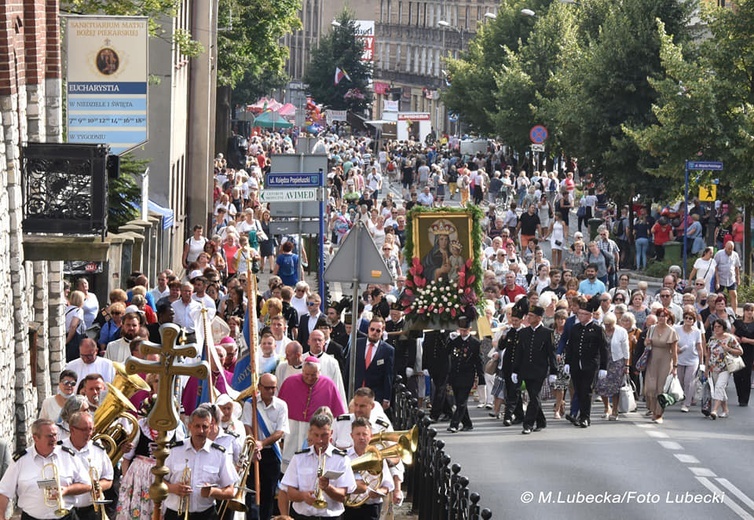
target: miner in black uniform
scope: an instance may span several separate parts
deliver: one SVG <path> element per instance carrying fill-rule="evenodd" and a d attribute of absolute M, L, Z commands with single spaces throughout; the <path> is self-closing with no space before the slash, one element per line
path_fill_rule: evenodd
<path fill-rule="evenodd" d="M 431 422 L 435 422 L 449 420 L 452 413 L 452 397 L 447 394 L 446 384 L 449 367 L 449 336 L 448 331 L 440 330 L 425 331 L 422 354 L 422 366 L 425 372 L 430 376 L 434 392 L 432 399 L 432 405 L 429 418 Z"/>
<path fill-rule="evenodd" d="M 473 426 L 469 416 L 467 403 L 476 376 L 480 386 L 485 384 L 482 360 L 480 350 L 481 342 L 470 334 L 470 321 L 465 316 L 458 319 L 458 335 L 450 341 L 448 345 L 450 352 L 450 363 L 448 375 L 448 383 L 452 388 L 456 403 L 456 407 L 447 430 L 452 433 L 457 433 L 460 423 L 462 432 L 472 430 Z"/>
<path fill-rule="evenodd" d="M 414 369 L 416 362 L 417 350 L 415 334 L 413 331 L 402 331 L 405 327 L 405 322 L 402 305 L 396 301 L 390 308 L 390 320 L 386 321 L 385 328 L 387 335 L 386 341 L 395 348 L 394 375 L 400 376 L 406 384 L 407 389 L 411 392 L 414 397 L 418 397 L 417 378 L 414 377 Z"/>
<path fill-rule="evenodd" d="M 500 338 L 498 345 L 498 350 L 502 351 L 502 376 L 505 383 L 505 407 L 503 425 L 509 426 L 523 422 L 524 415 L 523 404 L 521 397 L 521 385 L 518 381 L 514 383 L 511 378 L 515 361 L 515 352 L 519 334 L 522 328 L 522 320 L 528 309 L 528 304 L 524 298 L 514 305 L 511 311 L 511 326 L 506 335 Z"/>
<path fill-rule="evenodd" d="M 590 415 L 592 400 L 592 387 L 596 372 L 600 380 L 607 375 L 608 348 L 604 330 L 597 322 L 593 321 L 593 313 L 599 305 L 599 298 L 593 297 L 590 301 L 583 297 L 578 297 L 579 308 L 577 312 L 577 322 L 572 329 L 566 346 L 564 372 L 570 375 L 580 407 L 580 418 L 577 426 L 587 428 L 590 424 Z"/>
<path fill-rule="evenodd" d="M 543 307 L 537 305 L 530 307 L 528 315 L 529 326 L 519 332 L 512 375 L 512 382 L 517 383 L 521 379 L 525 384 L 529 399 L 523 424 L 523 434 L 529 434 L 533 431 L 539 431 L 546 427 L 546 419 L 541 408 L 540 393 L 545 378 L 549 376 L 550 384 L 555 382 L 557 371 L 553 333 L 553 330 L 542 325 Z"/>

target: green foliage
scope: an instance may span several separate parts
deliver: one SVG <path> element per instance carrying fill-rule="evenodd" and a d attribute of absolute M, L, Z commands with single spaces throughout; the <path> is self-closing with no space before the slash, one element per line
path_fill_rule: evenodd
<path fill-rule="evenodd" d="M 297 13 L 301 7 L 301 0 L 220 0 L 218 19 L 218 84 L 235 88 L 241 84 L 246 91 L 253 91 L 256 83 L 272 81 L 272 89 L 284 83 L 283 69 L 288 56 L 288 48 L 279 44 L 284 35 L 302 27 Z"/>
<path fill-rule="evenodd" d="M 178 31 L 171 35 L 167 35 L 161 24 L 165 17 L 174 17 L 179 13 L 180 0 L 120 0 L 116 1 L 106 0 L 61 0 L 60 5 L 61 12 L 90 15 L 100 14 L 116 16 L 148 16 L 149 36 L 166 39 L 170 39 L 177 45 L 180 52 L 188 57 L 195 57 L 204 52 L 203 46 L 198 42 L 192 39 L 190 34 L 184 30 Z"/>
<path fill-rule="evenodd" d="M 130 153 L 120 156 L 120 176 L 116 179 L 110 179 L 108 183 L 108 231 L 112 233 L 117 232 L 118 228 L 130 221 L 138 218 L 140 214 L 138 208 L 141 202 L 141 189 L 136 181 L 146 169 L 150 161 L 145 159 L 135 159 Z"/>
<path fill-rule="evenodd" d="M 309 91 L 316 102 L 333 109 L 347 109 L 361 114 L 370 107 L 372 102 L 372 95 L 367 88 L 372 72 L 371 63 L 361 61 L 363 50 L 363 42 L 358 40 L 354 14 L 345 8 L 337 17 L 337 21 L 340 25 L 332 28 L 330 33 L 321 38 L 318 46 L 312 53 L 312 57 L 305 73 L 304 80 L 309 86 Z M 349 74 L 350 80 L 344 78 L 334 86 L 334 76 L 337 67 Z M 356 90 L 364 98 L 352 97 L 348 93 L 354 94 Z"/>
<path fill-rule="evenodd" d="M 657 278 L 662 278 L 668 274 L 668 271 L 671 266 L 671 262 L 663 261 L 649 260 L 647 267 L 643 274 L 650 277 Z M 689 259 L 692 264 L 693 260 Z"/>

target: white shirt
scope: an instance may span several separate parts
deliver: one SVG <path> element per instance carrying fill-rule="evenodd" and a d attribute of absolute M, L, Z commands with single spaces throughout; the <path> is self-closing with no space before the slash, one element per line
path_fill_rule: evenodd
<path fill-rule="evenodd" d="M 43 490 L 37 485 L 43 474 L 43 466 L 52 463 L 56 465 L 61 486 L 66 486 L 76 483 L 90 484 L 88 471 L 76 456 L 65 450 L 60 446 L 56 446 L 53 451 L 48 457 L 44 457 L 37 453 L 35 447 L 31 446 L 24 454 L 11 463 L 0 484 L 0 493 L 12 500 L 17 498 L 18 507 L 32 517 L 39 519 L 58 519 L 54 512 L 58 507 L 45 505 Z M 63 506 L 67 509 L 75 507 L 75 496 L 68 495 L 62 497 Z M 52 469 L 47 467 L 45 477 L 52 478 Z"/>
<path fill-rule="evenodd" d="M 201 496 L 201 488 L 207 484 L 223 488 L 236 483 L 239 477 L 232 464 L 232 460 L 226 453 L 222 447 L 208 439 L 198 451 L 193 448 L 189 437 L 173 447 L 165 462 L 169 470 L 165 480 L 172 483 L 179 483 L 185 468 L 191 468 L 191 484 L 193 491 L 190 497 L 189 512 L 202 512 L 214 506 L 215 502 L 214 498 L 205 498 Z M 180 503 L 180 497 L 170 492 L 165 502 L 166 508 L 178 511 Z"/>
<path fill-rule="evenodd" d="M 293 375 L 302 373 L 303 364 L 295 367 L 290 366 L 287 361 L 283 361 L 279 363 L 275 371 L 275 375 L 278 381 L 278 389 L 287 378 Z"/>
<path fill-rule="evenodd" d="M 257 409 L 268 431 L 271 435 L 279 431 L 283 432 L 284 436 L 290 434 L 290 427 L 288 417 L 288 407 L 286 402 L 274 396 L 269 405 L 265 405 L 260 396 L 257 396 Z M 252 426 L 252 416 L 253 410 L 250 402 L 246 401 L 243 407 L 243 411 L 241 419 L 244 425 Z M 261 441 L 269 437 L 264 432 L 260 424 L 257 433 L 257 440 Z M 275 443 L 279 446 L 280 442 Z"/>
<path fill-rule="evenodd" d="M 353 440 L 351 436 L 352 424 L 356 417 L 353 413 L 339 415 L 333 423 L 333 433 L 331 442 L 337 447 L 341 449 L 347 449 L 353 447 Z M 384 413 L 382 407 L 376 404 L 371 411 L 369 419 L 371 426 L 372 434 L 377 434 L 383 431 L 391 432 L 394 431 L 392 425 L 387 417 Z"/>
<path fill-rule="evenodd" d="M 172 303 L 172 306 L 175 314 L 173 322 L 181 327 L 185 328 L 187 333 L 193 333 L 195 330 L 199 321 L 202 308 L 201 304 L 193 299 L 186 305 L 180 297 L 179 299 Z"/>
<path fill-rule="evenodd" d="M 290 486 L 301 491 L 314 491 L 317 481 L 317 472 L 319 464 L 319 457 L 312 447 L 304 451 L 298 452 L 293 456 L 280 484 L 280 489 L 287 492 Z M 347 493 L 353 493 L 356 488 L 354 476 L 350 466 L 350 461 L 343 451 L 337 449 L 329 444 L 324 454 L 323 464 L 325 472 L 329 470 L 343 472 L 339 478 L 330 480 L 330 485 L 336 488 L 345 488 Z M 332 517 L 340 516 L 344 511 L 344 505 L 333 500 L 330 496 L 323 492 L 322 494 L 327 504 L 326 509 L 318 509 L 308 505 L 304 502 L 292 502 L 291 506 L 298 514 L 307 516 Z"/>
<path fill-rule="evenodd" d="M 86 364 L 79 358 L 73 360 L 66 365 L 65 369 L 73 370 L 78 376 L 77 384 L 88 375 L 95 373 L 101 375 L 103 379 L 106 383 L 111 383 L 115 376 L 115 370 L 111 360 L 97 356 L 92 364 Z"/>
<path fill-rule="evenodd" d="M 86 328 L 90 327 L 96 318 L 99 311 L 99 303 L 97 298 L 94 293 L 89 292 L 84 302 L 83 306 L 84 316 L 84 320 Z"/>
<path fill-rule="evenodd" d="M 161 291 L 158 286 L 154 288 L 149 291 L 149 292 L 153 297 L 155 303 L 161 299 L 161 298 L 169 296 L 170 292 L 169 288 L 166 286 L 165 290 Z"/>
<path fill-rule="evenodd" d="M 226 450 L 226 456 L 232 456 L 233 463 L 237 465 L 244 447 L 245 432 L 243 436 L 238 433 L 227 433 L 221 429 L 218 435 L 214 440 L 215 443 L 223 446 Z"/>
<path fill-rule="evenodd" d="M 366 472 L 355 472 L 354 475 L 355 480 L 363 481 L 365 476 L 367 478 L 366 483 L 371 489 L 380 488 L 385 488 L 390 492 L 394 491 L 395 486 L 386 460 L 383 459 L 382 464 L 382 472 L 378 475 L 372 475 Z M 351 462 L 358 457 L 353 446 L 347 449 L 347 454 Z M 366 504 L 381 504 L 383 500 L 382 496 L 377 498 L 369 498 L 366 502 Z M 376 486 L 373 481 L 377 478 L 381 480 Z"/>
<path fill-rule="evenodd" d="M 79 451 L 72 445 L 70 438 L 64 441 L 62 445 L 68 447 L 76 453 L 76 456 L 87 470 L 91 467 L 96 470 L 100 480 L 107 480 L 112 481 L 114 474 L 113 465 L 104 448 L 101 444 L 90 441 Z M 92 497 L 91 493 L 83 493 L 74 497 L 76 507 L 87 507 L 92 505 Z"/>
<path fill-rule="evenodd" d="M 122 337 L 118 339 L 110 342 L 107 345 L 104 357 L 114 362 L 125 363 L 126 359 L 131 356 L 130 342 Z"/>

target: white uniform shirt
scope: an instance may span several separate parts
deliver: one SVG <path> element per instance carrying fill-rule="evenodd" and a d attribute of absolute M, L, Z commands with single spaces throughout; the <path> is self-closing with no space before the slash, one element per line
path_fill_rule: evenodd
<path fill-rule="evenodd" d="M 352 424 L 356 417 L 353 413 L 339 415 L 333 424 L 332 442 L 337 448 L 346 449 L 353 447 L 353 440 L 351 436 Z M 381 406 L 377 405 L 372 410 L 369 420 L 372 428 L 372 435 L 377 434 L 383 431 L 393 432 L 393 428 L 389 420 L 385 414 Z"/>
<path fill-rule="evenodd" d="M 297 453 L 293 456 L 280 484 L 280 489 L 287 492 L 290 486 L 303 492 L 314 491 L 317 483 L 317 474 L 319 463 L 319 458 L 313 447 Z M 335 449 L 332 445 L 328 445 L 324 455 L 324 471 L 337 471 L 343 474 L 338 478 L 329 481 L 332 486 L 338 488 L 345 488 L 347 493 L 353 493 L 356 488 L 354 476 L 350 466 L 350 461 L 344 451 Z M 327 504 L 327 509 L 318 509 L 303 502 L 292 502 L 291 506 L 298 514 L 308 516 L 337 517 L 344 513 L 344 505 L 340 502 L 335 502 L 327 493 L 321 492 Z"/>
<path fill-rule="evenodd" d="M 65 369 L 74 371 L 78 377 L 77 384 L 88 375 L 94 373 L 101 375 L 103 379 L 106 383 L 111 383 L 116 375 L 115 370 L 111 360 L 97 356 L 92 364 L 85 364 L 81 358 L 73 360 L 66 364 Z"/>
<path fill-rule="evenodd" d="M 207 439 L 204 445 L 198 451 L 193 448 L 190 437 L 174 446 L 166 460 L 165 464 L 169 469 L 169 474 L 165 477 L 166 481 L 173 483 L 180 483 L 185 467 L 190 468 L 192 492 L 190 498 L 189 511 L 193 513 L 204 511 L 214 506 L 215 502 L 214 498 L 205 498 L 201 496 L 201 489 L 206 485 L 223 488 L 236 483 L 239 478 L 230 458 L 223 447 Z M 181 497 L 170 492 L 165 502 L 166 507 L 175 511 L 179 510 Z"/>
<path fill-rule="evenodd" d="M 75 452 L 76 456 L 87 469 L 87 472 L 91 466 L 96 470 L 100 480 L 113 480 L 114 474 L 113 465 L 104 448 L 101 444 L 90 441 L 79 451 L 74 447 L 69 438 L 62 442 L 62 446 L 69 448 Z M 92 492 L 80 494 L 74 497 L 76 507 L 87 507 L 92 505 Z"/>
<path fill-rule="evenodd" d="M 76 456 L 61 446 L 56 446 L 50 456 L 44 457 L 37 453 L 33 446 L 23 452 L 22 456 L 14 456 L 14 461 L 6 472 L 0 484 L 0 493 L 12 500 L 17 498 L 18 507 L 32 517 L 40 519 L 54 519 L 59 517 L 55 515 L 56 505 L 45 505 L 43 491 L 38 485 L 38 481 L 42 480 L 42 472 L 45 465 L 51 463 L 56 464 L 61 487 L 77 483 L 90 484 L 88 470 Z M 75 506 L 75 496 L 68 495 L 62 497 L 63 508 L 70 509 Z M 45 478 L 52 478 L 52 468 L 48 467 L 45 471 Z"/>
<path fill-rule="evenodd" d="M 245 436 L 234 432 L 230 433 L 221 430 L 217 437 L 215 438 L 214 442 L 222 446 L 226 449 L 226 455 L 232 458 L 234 465 L 237 465 L 243 450 Z"/>

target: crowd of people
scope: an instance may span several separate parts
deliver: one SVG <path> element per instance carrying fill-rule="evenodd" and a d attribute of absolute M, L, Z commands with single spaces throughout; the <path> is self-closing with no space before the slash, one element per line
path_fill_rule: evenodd
<path fill-rule="evenodd" d="M 101 443 L 93 440 L 93 416 L 128 357 L 159 359 L 159 354 L 144 354 L 139 346 L 145 341 L 161 343 L 160 326 L 171 323 L 180 327 L 183 342 L 204 344 L 209 333 L 214 339 L 204 356 L 209 362 L 213 392 L 194 377 L 182 376 L 176 394 L 184 421 L 169 434 L 173 447 L 168 460 L 166 517 L 217 518 L 215 504 L 234 498 L 240 486 L 254 487 L 254 478 L 239 482 L 248 457 L 260 458 L 259 510 L 248 494 L 249 518 L 270 519 L 275 513 L 300 518 L 378 518 L 402 499 L 403 463 L 388 456 L 378 479 L 370 479 L 349 463 L 366 456 L 372 435 L 392 430 L 393 382 L 399 375 L 434 422 L 447 421 L 449 433 L 473 430 L 469 407 L 476 389 L 477 404 L 506 427 L 520 423 L 524 435 L 546 429 L 549 419 L 590 427 L 594 394 L 602 398 L 604 420 L 619 421 L 619 393 L 632 383 L 651 420 L 661 425 L 665 411 L 661 398 L 668 375 L 677 375 L 685 391 L 682 413 L 702 404 L 694 399 L 699 379 L 712 378 L 714 391 L 708 417 L 729 417 L 727 355 L 743 357 L 745 368 L 732 374 L 739 406 L 748 405 L 754 356 L 754 304 L 744 303 L 742 316 L 737 316 L 741 264 L 739 230 L 722 219 L 713 245 L 698 244 L 700 218 L 710 216 L 701 206 L 690 209 L 685 233 L 694 239 L 689 253 L 700 253 L 687 277 L 674 265 L 654 295 L 645 281 L 634 282 L 625 267 L 645 268 L 648 254 L 662 258 L 664 245 L 680 227 L 643 207 L 629 223 L 630 208 L 616 209 L 603 188 L 572 161 L 558 160 L 551 172 L 515 171 L 515 160 L 493 142 L 487 152 L 469 155 L 441 146 L 389 142 L 378 146 L 367 137 L 322 136 L 313 149 L 328 156 L 328 253 L 333 253 L 358 220 L 364 222 L 394 279 L 393 285 L 367 285 L 351 316 L 349 301 L 331 301 L 311 290 L 306 278 L 307 257 L 300 236 L 273 234 L 269 208 L 259 201 L 272 155 L 295 149 L 295 135 L 265 132 L 248 140 L 245 168 L 230 168 L 221 153 L 215 161 L 214 219 L 206 225 L 197 222 L 185 243 L 180 266 L 160 272 L 153 288 L 143 273 L 129 275 L 126 290 L 113 289 L 101 306 L 82 277 L 66 290 L 66 367 L 60 375 L 57 394 L 41 402 L 39 419 L 32 428 L 34 444 L 0 480 L 0 509 L 14 498 L 28 519 L 60 518 L 51 504 L 83 516 L 95 514 L 90 467 L 97 471 L 96 487 L 112 502 L 105 507 L 115 520 L 147 520 L 154 510 L 148 492 L 157 433 L 147 420 L 160 377 L 143 373 L 146 388 L 128 396 L 137 412 L 135 437 L 122 444 L 123 459 L 112 464 Z M 404 250 L 409 212 L 416 204 L 430 208 L 473 204 L 483 208 L 484 250 L 477 252 L 481 261 L 484 310 L 477 323 L 464 318 L 442 330 L 408 331 L 401 298 L 410 260 Z M 256 415 L 250 402 L 235 403 L 236 384 L 251 346 L 256 344 L 259 379 Z M 47 492 L 35 484 L 49 463 L 57 468 L 60 489 Z M 459 266 L 432 274 L 434 282 L 451 281 Z M 603 220 L 592 240 L 584 226 L 597 215 Z M 355 388 L 349 389 L 351 358 L 355 356 Z M 356 508 L 342 505 L 355 496 L 363 496 Z M 259 280 L 258 294 L 250 294 L 251 276 Z M 258 427 L 250 453 L 244 440 Z M 652 351 L 646 366 L 637 366 L 645 351 Z"/>

